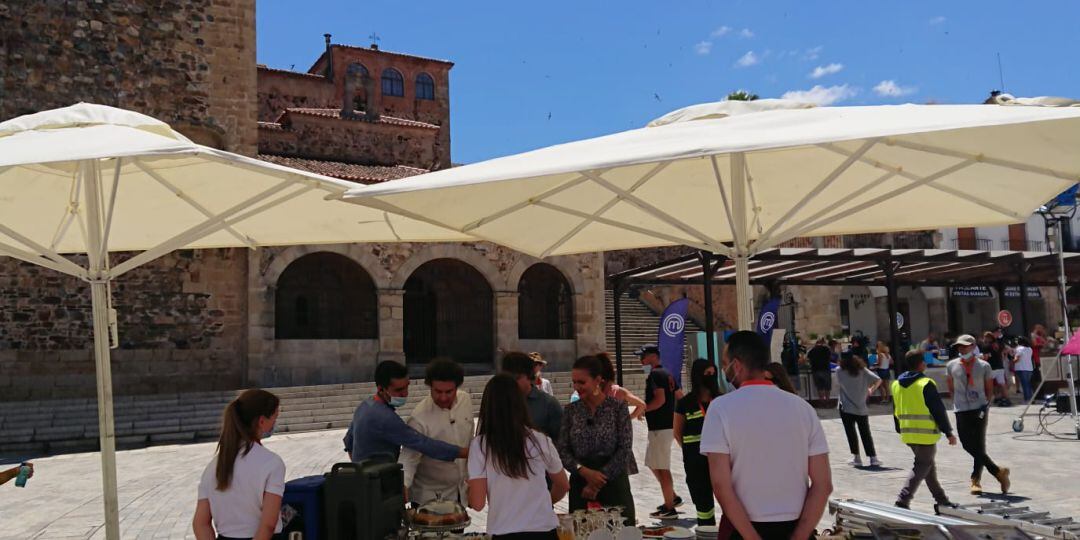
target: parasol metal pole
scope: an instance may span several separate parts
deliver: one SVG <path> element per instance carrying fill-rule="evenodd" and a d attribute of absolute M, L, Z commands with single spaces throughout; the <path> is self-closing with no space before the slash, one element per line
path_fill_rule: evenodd
<path fill-rule="evenodd" d="M 87 223 L 87 248 L 89 264 L 88 273 L 91 288 L 96 376 L 98 399 L 99 435 L 102 469 L 102 482 L 106 539 L 111 540 L 120 540 L 118 493 L 115 453 L 115 433 L 111 374 L 108 282 L 110 278 L 101 249 L 104 244 L 101 215 L 100 164 L 96 161 L 87 161 L 82 163 L 83 184 L 85 191 L 85 207 Z"/>
<path fill-rule="evenodd" d="M 754 316 L 752 300 L 752 291 L 749 274 L 749 246 L 747 220 L 747 203 L 746 160 L 744 152 L 730 154 L 732 193 L 732 216 L 735 229 L 732 235 L 736 242 L 732 258 L 734 262 L 736 283 L 736 295 L 739 330 L 754 330 Z"/>
<path fill-rule="evenodd" d="M 615 349 L 616 371 L 617 379 L 616 383 L 621 386 L 623 385 L 623 344 L 621 322 L 621 312 L 620 297 L 624 289 L 624 283 L 621 279 L 612 284 L 614 289 L 613 302 L 614 328 Z"/>
<path fill-rule="evenodd" d="M 714 319 L 712 297 L 712 282 L 714 275 L 712 268 L 712 253 L 703 250 L 699 252 L 699 257 L 702 264 L 703 276 L 703 293 L 704 299 L 706 344 L 707 358 L 711 364 L 717 366 L 716 344 L 714 341 Z"/>
<path fill-rule="evenodd" d="M 1063 317 L 1064 334 L 1064 342 L 1068 343 L 1071 338 L 1071 327 L 1068 315 L 1068 310 L 1066 290 L 1067 285 L 1064 261 L 1063 217 L 1058 217 L 1055 221 L 1055 242 L 1058 254 L 1059 274 L 1059 281 L 1058 285 Z M 1073 361 L 1070 355 L 1058 355 L 1068 362 L 1067 380 L 1071 413 L 1077 438 L 1080 439 L 1080 418 L 1077 405 Z"/>

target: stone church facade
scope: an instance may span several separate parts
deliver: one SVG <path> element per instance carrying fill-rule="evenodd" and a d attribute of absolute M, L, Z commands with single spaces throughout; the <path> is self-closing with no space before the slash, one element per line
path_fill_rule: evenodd
<path fill-rule="evenodd" d="M 492 372 L 498 352 L 516 349 L 542 352 L 555 369 L 568 369 L 574 357 L 604 348 L 603 256 L 595 254 L 537 259 L 488 243 L 358 244 L 177 251 L 121 277 L 111 290 L 119 318 L 120 347 L 113 351 L 114 386 L 118 395 L 227 389 L 248 386 L 312 385 L 370 380 L 377 360 L 396 359 L 417 370 L 434 357 L 455 357 L 472 373 Z M 164 120 L 199 143 L 360 183 L 383 182 L 451 166 L 449 91 L 451 62 L 325 41 L 325 51 L 306 72 L 275 69 L 255 63 L 255 0 L 194 0 L 147 7 L 137 3 L 0 4 L 0 119 L 86 101 L 133 109 Z M 0 258 L 0 401 L 94 396 L 88 286 L 80 281 L 7 258 Z M 114 254 L 114 263 L 132 254 Z"/>

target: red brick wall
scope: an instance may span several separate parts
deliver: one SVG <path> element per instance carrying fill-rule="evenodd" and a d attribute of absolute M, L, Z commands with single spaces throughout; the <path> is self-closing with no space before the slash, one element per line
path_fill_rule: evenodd
<path fill-rule="evenodd" d="M 440 125 L 437 168 L 445 168 L 451 165 L 450 142 L 449 74 L 452 64 L 438 61 L 358 47 L 333 46 L 333 71 L 336 107 L 340 107 L 344 89 L 344 82 L 347 66 L 354 62 L 362 63 L 374 80 L 376 92 L 380 95 L 380 114 L 415 120 Z M 404 81 L 404 97 L 385 96 L 381 95 L 381 74 L 384 69 L 392 67 L 402 73 Z M 419 100 L 415 98 L 415 79 L 421 73 L 427 73 L 433 78 L 435 85 L 435 100 Z M 323 73 L 326 55 L 312 67 L 311 72 Z"/>

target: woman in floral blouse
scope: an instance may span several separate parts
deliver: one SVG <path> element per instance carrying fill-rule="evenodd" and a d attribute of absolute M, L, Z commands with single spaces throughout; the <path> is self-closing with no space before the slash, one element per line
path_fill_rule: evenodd
<path fill-rule="evenodd" d="M 584 356 L 574 363 L 572 373 L 573 386 L 581 398 L 566 407 L 562 423 L 558 447 L 564 467 L 571 472 L 569 511 L 587 508 L 591 504 L 623 507 L 623 516 L 629 526 L 636 523 L 633 498 L 628 476 L 636 467 L 632 450 L 633 436 L 631 423 L 626 403 L 605 394 L 602 389 L 603 377 L 603 363 L 597 356 Z"/>

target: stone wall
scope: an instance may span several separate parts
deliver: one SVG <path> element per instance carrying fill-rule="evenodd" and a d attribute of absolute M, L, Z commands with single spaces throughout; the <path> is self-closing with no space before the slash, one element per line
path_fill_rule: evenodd
<path fill-rule="evenodd" d="M 571 284 L 574 304 L 574 340 L 518 340 L 517 285 L 526 269 L 540 260 L 488 243 L 402 243 L 398 244 L 344 244 L 325 246 L 300 246 L 258 249 L 250 253 L 248 283 L 249 343 L 249 377 L 252 384 L 318 384 L 371 379 L 376 362 L 387 359 L 404 361 L 404 286 L 411 273 L 428 261 L 450 257 L 465 262 L 481 273 L 491 287 L 494 297 L 495 342 L 492 357 L 493 361 L 499 352 L 526 348 L 542 352 L 552 363 L 549 370 L 567 369 L 575 356 L 604 350 L 603 258 L 598 254 L 553 257 L 543 260 L 561 271 Z M 379 336 L 377 340 L 276 340 L 274 335 L 275 307 L 275 283 L 289 264 L 307 254 L 320 251 L 339 253 L 355 261 L 371 276 L 378 291 L 379 317 Z"/>
<path fill-rule="evenodd" d="M 177 251 L 121 276 L 112 287 L 113 302 L 118 318 L 120 348 L 113 350 L 114 387 L 117 395 L 235 388 L 240 385 L 246 344 L 246 292 L 247 256 L 239 249 Z M 95 396 L 96 389 L 92 344 L 91 308 L 87 283 L 11 258 L 0 258 L 0 400 Z M 114 264 L 127 256 L 114 256 Z"/>
<path fill-rule="evenodd" d="M 258 120 L 264 122 L 275 122 L 286 108 L 340 108 L 342 104 L 331 80 L 319 75 L 281 70 L 259 66 L 257 73 Z"/>
<path fill-rule="evenodd" d="M 375 122 L 366 121 L 361 117 L 347 119 L 290 113 L 282 129 L 259 129 L 259 148 L 260 153 L 388 166 L 403 165 L 426 169 L 431 169 L 439 163 L 438 139 L 441 129 L 395 125 L 385 121 Z"/>
<path fill-rule="evenodd" d="M 255 0 L 163 0 L 156 2 L 96 2 L 9 2 L 0 4 L 0 120 L 84 101 L 136 110 L 165 121 L 195 141 L 238 153 L 253 154 L 256 148 Z"/>

